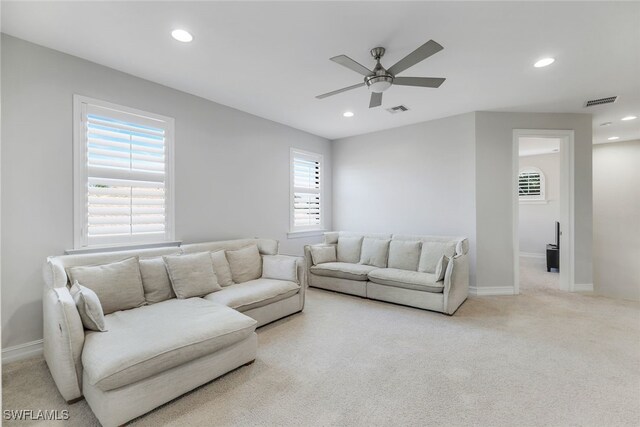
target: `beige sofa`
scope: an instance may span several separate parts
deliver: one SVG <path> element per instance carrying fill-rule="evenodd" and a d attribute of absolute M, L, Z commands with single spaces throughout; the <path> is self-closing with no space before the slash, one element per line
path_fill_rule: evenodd
<path fill-rule="evenodd" d="M 304 309 L 306 274 L 303 257 L 295 257 L 295 263 L 287 261 L 296 282 L 263 277 L 227 286 L 202 298 L 170 299 L 104 315 L 107 332 L 86 331 L 70 290 L 68 273 L 72 267 L 102 265 L 136 257 L 140 260 L 169 255 L 225 250 L 234 250 L 257 244 L 261 262 L 268 256 L 287 257 L 278 254 L 278 241 L 265 239 L 242 239 L 229 241 L 192 244 L 175 247 L 57 256 L 49 257 L 44 266 L 45 287 L 43 304 L 44 316 L 44 355 L 56 385 L 66 401 L 75 401 L 83 396 L 103 426 L 120 425 L 234 369 L 252 362 L 256 358 L 257 344 L 256 328 Z M 141 275 L 146 290 L 145 276 Z"/>
<path fill-rule="evenodd" d="M 305 255 L 309 286 L 323 289 L 445 313 L 451 315 L 467 299 L 469 283 L 468 240 L 462 237 L 350 233 L 346 232 L 330 232 L 324 234 L 324 244 L 305 246 Z M 319 261 L 314 259 L 313 253 L 319 253 L 322 247 L 335 247 L 335 259 L 325 258 Z M 441 271 L 436 271 L 440 262 Z"/>

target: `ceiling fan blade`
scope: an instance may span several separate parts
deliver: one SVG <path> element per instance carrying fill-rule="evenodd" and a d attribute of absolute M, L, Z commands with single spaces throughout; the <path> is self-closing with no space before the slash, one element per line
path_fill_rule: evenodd
<path fill-rule="evenodd" d="M 316 96 L 317 99 L 321 99 L 334 95 L 350 90 L 361 87 L 365 85 L 365 82 L 347 87 L 330 92 Z"/>
<path fill-rule="evenodd" d="M 339 64 L 356 72 L 365 76 L 371 75 L 373 72 L 365 67 L 354 60 L 345 55 L 341 55 L 333 57 L 329 59 Z"/>
<path fill-rule="evenodd" d="M 430 40 L 399 61 L 387 70 L 394 76 L 411 67 L 443 49 L 441 45 L 432 40 Z"/>
<path fill-rule="evenodd" d="M 447 79 L 443 78 L 423 77 L 396 77 L 393 81 L 393 85 L 412 86 L 433 88 L 437 88 Z"/>
<path fill-rule="evenodd" d="M 369 108 L 379 107 L 382 103 L 382 97 L 383 93 L 372 92 L 371 95 Z"/>

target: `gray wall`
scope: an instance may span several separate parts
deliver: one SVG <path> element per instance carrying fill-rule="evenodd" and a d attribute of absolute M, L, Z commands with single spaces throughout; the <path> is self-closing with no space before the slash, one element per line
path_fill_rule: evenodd
<path fill-rule="evenodd" d="M 513 129 L 540 129 L 575 130 L 575 155 L 574 172 L 575 194 L 575 215 L 574 219 L 575 231 L 575 280 L 577 284 L 592 284 L 592 119 L 590 114 L 525 113 L 476 112 L 476 190 L 477 234 L 476 239 L 477 261 L 477 286 L 482 287 L 499 286 L 513 286 L 514 266 L 513 246 L 512 185 Z"/>
<path fill-rule="evenodd" d="M 593 180 L 594 280 L 594 289 L 596 293 L 611 297 L 640 301 L 640 191 L 637 186 L 640 181 L 640 140 L 624 142 L 601 144 L 593 146 Z"/>
<path fill-rule="evenodd" d="M 535 167 L 541 170 L 545 177 L 545 193 L 546 203 L 528 203 L 522 200 L 519 205 L 519 241 L 521 254 L 535 254 L 546 257 L 546 244 L 555 242 L 555 222 L 560 220 L 559 200 L 560 190 L 560 155 L 555 153 L 541 155 L 523 156 L 519 160 L 520 168 Z"/>
<path fill-rule="evenodd" d="M 193 242 L 252 236 L 259 236 L 280 239 L 282 252 L 301 254 L 303 244 L 319 241 L 319 237 L 288 240 L 286 235 L 289 225 L 289 150 L 291 146 L 324 154 L 326 165 L 326 202 L 331 202 L 331 144 L 327 140 L 108 68 L 4 35 L 2 39 L 2 179 L 2 346 L 8 347 L 42 338 L 41 296 L 43 285 L 40 268 L 46 256 L 61 253 L 73 246 L 72 177 L 72 95 L 80 94 L 175 118 L 175 211 L 176 239 Z M 327 209 L 327 228 L 331 228 L 331 205 Z"/>
<path fill-rule="evenodd" d="M 461 235 L 470 238 L 471 279 L 474 283 L 475 261 L 475 182 L 474 113 L 466 114 L 333 141 L 334 189 L 334 226 L 335 230 L 443 235 Z"/>

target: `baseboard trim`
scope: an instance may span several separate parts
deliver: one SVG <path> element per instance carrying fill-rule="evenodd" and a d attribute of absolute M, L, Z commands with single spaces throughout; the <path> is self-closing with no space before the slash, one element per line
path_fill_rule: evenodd
<path fill-rule="evenodd" d="M 8 363 L 25 359 L 37 356 L 43 354 L 43 339 L 39 339 L 34 341 L 10 347 L 6 348 L 2 350 L 2 364 Z"/>
<path fill-rule="evenodd" d="M 519 254 L 521 258 L 522 257 L 531 258 L 544 259 L 546 258 L 546 254 L 542 253 L 521 252 L 520 252 Z"/>
<path fill-rule="evenodd" d="M 589 284 L 574 284 L 573 291 L 574 292 L 592 292 L 594 291 L 594 287 L 592 283 L 587 283 Z"/>
<path fill-rule="evenodd" d="M 511 286 L 505 286 L 503 287 L 469 287 L 469 294 L 476 296 L 496 296 L 511 295 L 515 295 L 515 289 Z"/>

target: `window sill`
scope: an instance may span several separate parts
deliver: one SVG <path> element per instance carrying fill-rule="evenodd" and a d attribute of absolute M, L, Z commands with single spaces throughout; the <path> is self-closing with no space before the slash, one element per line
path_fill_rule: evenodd
<path fill-rule="evenodd" d="M 72 255 L 87 254 L 114 251 L 121 251 L 141 249 L 148 249 L 166 247 L 180 247 L 183 241 L 167 241 L 165 242 L 144 243 L 136 244 L 126 244 L 114 245 L 94 246 L 75 249 L 65 250 L 65 255 Z"/>
<path fill-rule="evenodd" d="M 519 203 L 522 204 L 547 204 L 550 202 L 547 200 L 520 200 Z"/>
<path fill-rule="evenodd" d="M 317 230 L 296 231 L 288 232 L 287 234 L 287 238 L 290 239 L 305 238 L 310 237 L 314 237 L 323 235 L 327 230 L 323 229 L 322 229 Z"/>

